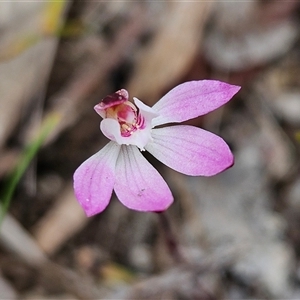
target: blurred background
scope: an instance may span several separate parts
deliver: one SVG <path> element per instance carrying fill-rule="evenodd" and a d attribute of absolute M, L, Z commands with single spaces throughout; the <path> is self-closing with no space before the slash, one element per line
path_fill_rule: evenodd
<path fill-rule="evenodd" d="M 0 299 L 300 299 L 300 187 L 299 164 L 300 140 L 300 5 L 298 1 L 253 0 L 247 1 L 76 1 L 0 2 L 0 189 L 2 213 L 0 235 Z M 114 196 L 105 212 L 88 219 L 74 197 L 72 185 L 73 172 L 83 161 L 103 147 L 108 142 L 99 129 L 100 118 L 92 107 L 108 94 L 124 88 L 147 104 L 152 105 L 171 88 L 187 80 L 215 79 L 242 86 L 241 90 L 227 105 L 208 115 L 192 120 L 188 124 L 201 127 L 220 135 L 227 141 L 235 155 L 235 165 L 225 172 L 211 178 L 185 176 L 167 168 L 146 154 L 168 183 L 176 200 L 167 213 L 186 262 L 180 264 L 170 255 L 156 214 L 131 211 L 122 206 Z"/>

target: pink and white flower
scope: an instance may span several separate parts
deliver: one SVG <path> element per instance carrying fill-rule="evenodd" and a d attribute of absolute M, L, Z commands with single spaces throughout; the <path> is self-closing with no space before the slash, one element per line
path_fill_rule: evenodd
<path fill-rule="evenodd" d="M 128 92 L 123 89 L 104 98 L 94 109 L 103 119 L 100 125 L 101 130 L 105 136 L 111 140 L 105 147 L 81 164 L 74 174 L 74 186 L 76 197 L 88 216 L 94 215 L 103 211 L 109 203 L 113 190 L 114 190 L 119 200 L 128 208 L 140 211 L 164 211 L 173 203 L 173 196 L 168 186 L 160 174 L 144 157 L 140 151 L 146 150 L 167 166 L 186 175 L 199 176 L 212 176 L 232 166 L 234 159 L 229 147 L 222 138 L 205 130 L 190 125 L 172 125 L 161 127 L 163 125 L 182 122 L 208 113 L 218 108 L 226 103 L 239 91 L 240 87 L 213 80 L 203 80 L 183 83 L 171 90 L 152 107 L 146 105 L 134 97 L 134 103 L 130 102 Z"/>

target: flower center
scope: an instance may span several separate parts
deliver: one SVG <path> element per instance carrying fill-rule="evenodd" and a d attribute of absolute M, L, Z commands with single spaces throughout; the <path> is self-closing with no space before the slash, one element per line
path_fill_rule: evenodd
<path fill-rule="evenodd" d="M 139 129 L 143 129 L 145 125 L 145 121 L 142 115 L 140 114 L 138 109 L 132 102 L 128 101 L 128 94 L 126 90 L 122 89 L 113 94 L 110 95 L 104 98 L 99 104 L 95 106 L 96 111 L 104 118 L 114 119 L 119 122 L 121 136 L 126 137 L 130 136 Z"/>
<path fill-rule="evenodd" d="M 152 140 L 151 134 L 152 128 L 152 120 L 159 115 L 155 110 L 141 102 L 139 99 L 133 97 L 134 103 L 130 102 L 128 93 L 124 88 L 112 94 L 107 96 L 98 103 L 94 108 L 95 110 L 103 119 L 100 124 L 100 128 L 103 134 L 109 139 L 121 145 L 134 145 L 138 147 L 143 151 L 148 142 Z"/>
<path fill-rule="evenodd" d="M 132 103 L 128 101 L 125 101 L 124 103 L 116 105 L 116 106 L 109 107 L 106 111 L 106 118 L 111 118 L 117 120 L 120 126 L 121 136 L 126 137 L 131 136 L 136 130 L 141 129 L 143 128 L 144 124 L 144 118 L 140 115 L 136 106 Z"/>

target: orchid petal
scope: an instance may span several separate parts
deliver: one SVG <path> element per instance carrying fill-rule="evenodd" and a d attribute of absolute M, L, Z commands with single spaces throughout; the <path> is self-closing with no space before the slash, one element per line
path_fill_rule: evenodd
<path fill-rule="evenodd" d="M 128 208 L 140 211 L 164 211 L 170 206 L 173 201 L 173 197 L 169 188 L 164 180 L 155 168 L 147 161 L 136 147 L 132 146 L 122 146 L 116 166 L 116 173 L 115 192 L 119 200 Z"/>
<path fill-rule="evenodd" d="M 156 158 L 169 167 L 177 171 L 187 175 L 198 176 L 212 176 L 232 166 L 233 162 L 233 156 L 228 146 L 223 139 L 216 135 L 205 130 L 193 126 L 181 125 L 162 128 L 153 129 L 152 132 L 153 141 L 147 144 L 146 149 L 149 152 Z"/>
<path fill-rule="evenodd" d="M 133 97 L 135 105 L 139 108 L 139 110 L 146 120 L 151 122 L 153 118 L 157 117 L 159 115 L 153 108 L 148 106 L 138 99 L 139 98 Z"/>
<path fill-rule="evenodd" d="M 115 180 L 115 166 L 118 156 L 121 147 L 115 143 L 111 142 L 80 165 L 74 173 L 74 187 L 76 198 L 85 211 L 86 215 L 89 216 L 102 212 L 107 206 L 111 197 Z"/>
<path fill-rule="evenodd" d="M 117 120 L 109 118 L 106 118 L 102 120 L 100 124 L 100 128 L 103 134 L 109 139 L 116 142 L 120 145 L 124 143 L 123 139 L 125 138 L 121 136 L 120 125 Z"/>
<path fill-rule="evenodd" d="M 206 114 L 218 108 L 226 103 L 239 91 L 240 87 L 228 84 L 223 82 L 211 80 L 203 80 L 199 81 L 192 81 L 181 84 L 171 90 L 156 103 L 153 107 L 160 115 L 152 121 L 152 127 L 168 123 L 181 122 Z"/>

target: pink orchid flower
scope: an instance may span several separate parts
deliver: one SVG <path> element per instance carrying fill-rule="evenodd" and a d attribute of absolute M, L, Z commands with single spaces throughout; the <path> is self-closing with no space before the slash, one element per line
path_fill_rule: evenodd
<path fill-rule="evenodd" d="M 128 92 L 123 89 L 104 98 L 94 109 L 103 119 L 100 125 L 101 130 L 106 137 L 111 140 L 105 147 L 81 164 L 74 174 L 74 187 L 76 196 L 88 217 L 103 211 L 109 203 L 113 190 L 114 190 L 118 198 L 126 207 L 139 211 L 148 211 L 157 212 L 166 210 L 173 203 L 173 196 L 168 186 L 160 174 L 144 157 L 140 151 L 147 150 L 157 159 L 169 167 L 186 175 L 199 176 L 212 176 L 228 168 L 233 165 L 234 158 L 227 144 L 218 136 L 202 129 L 187 125 L 173 125 L 164 127 L 160 125 L 182 122 L 208 113 L 218 108 L 226 103 L 239 91 L 240 87 L 218 81 L 208 80 L 185 82 L 171 90 L 152 107 L 146 105 L 136 98 L 133 103 L 129 101 Z"/>

